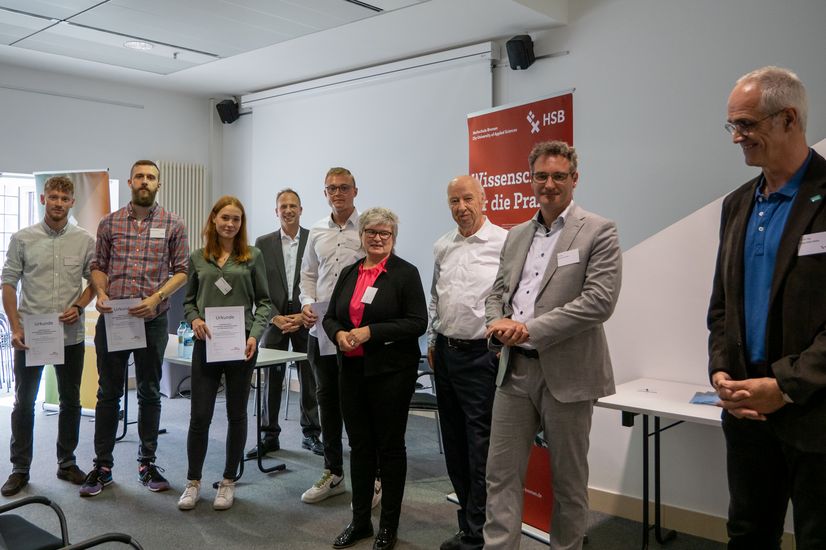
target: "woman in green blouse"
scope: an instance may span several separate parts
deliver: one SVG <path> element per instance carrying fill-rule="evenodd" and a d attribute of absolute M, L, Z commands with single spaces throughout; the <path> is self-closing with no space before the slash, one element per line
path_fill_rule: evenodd
<path fill-rule="evenodd" d="M 247 435 L 247 406 L 251 377 L 257 355 L 257 343 L 268 323 L 271 307 L 264 263 L 260 250 L 248 244 L 244 207 L 236 197 L 223 196 L 214 204 L 202 234 L 204 246 L 191 254 L 187 290 L 184 305 L 185 317 L 190 323 L 196 338 L 192 358 L 191 385 L 191 415 L 187 441 L 188 470 L 186 487 L 177 504 L 182 511 L 194 508 L 200 496 L 201 479 L 217 392 L 223 375 L 225 379 L 225 394 L 228 423 L 225 468 L 213 505 L 215 510 L 227 510 L 233 505 L 237 469 L 242 459 Z M 246 338 L 245 359 L 236 361 L 208 362 L 205 340 L 213 335 L 204 319 L 206 307 L 244 306 Z"/>

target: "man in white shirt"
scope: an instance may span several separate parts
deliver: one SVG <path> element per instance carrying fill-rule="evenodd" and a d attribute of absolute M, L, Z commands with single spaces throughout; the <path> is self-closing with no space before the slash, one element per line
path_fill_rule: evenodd
<path fill-rule="evenodd" d="M 343 423 L 340 407 L 337 358 L 335 345 L 329 341 L 320 324 L 341 270 L 364 256 L 361 246 L 358 228 L 359 214 L 354 205 L 354 200 L 358 193 L 354 177 L 347 168 L 335 167 L 328 171 L 325 178 L 324 193 L 331 208 L 331 214 L 321 219 L 311 227 L 301 267 L 300 298 L 305 326 L 311 327 L 308 342 L 308 358 L 315 374 L 317 385 L 317 398 L 320 415 L 324 457 L 324 470 L 320 479 L 301 496 L 303 502 L 314 503 L 344 492 L 342 433 Z"/>
<path fill-rule="evenodd" d="M 485 300 L 491 289 L 498 269 L 500 252 L 508 231 L 491 223 L 483 213 L 486 199 L 480 181 L 470 176 L 460 176 L 453 179 L 447 186 L 448 205 L 457 227 L 439 238 L 434 245 L 435 260 L 430 304 L 431 326 L 428 335 L 428 359 L 435 373 L 435 383 L 447 470 L 459 502 L 458 519 L 459 531 L 441 545 L 440 550 L 481 549 L 483 545 L 482 531 L 485 519 L 485 476 L 497 364 L 496 355 L 488 349 L 485 333 Z"/>

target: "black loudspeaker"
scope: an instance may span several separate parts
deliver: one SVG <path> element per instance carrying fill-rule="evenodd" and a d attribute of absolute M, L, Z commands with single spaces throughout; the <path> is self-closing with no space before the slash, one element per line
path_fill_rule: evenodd
<path fill-rule="evenodd" d="M 235 101 L 227 99 L 220 102 L 216 105 L 216 108 L 222 123 L 226 124 L 230 124 L 236 121 L 240 117 L 238 105 Z"/>
<path fill-rule="evenodd" d="M 531 66 L 535 60 L 533 45 L 530 35 L 524 34 L 515 36 L 507 41 L 506 45 L 508 57 L 511 69 L 516 70 L 524 70 Z"/>

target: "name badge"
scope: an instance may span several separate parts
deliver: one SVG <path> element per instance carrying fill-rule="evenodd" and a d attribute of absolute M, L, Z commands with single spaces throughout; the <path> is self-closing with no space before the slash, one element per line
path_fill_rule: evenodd
<path fill-rule="evenodd" d="M 66 256 L 63 260 L 63 265 L 66 266 L 75 266 L 80 265 L 80 262 L 79 257 L 75 256 Z"/>
<path fill-rule="evenodd" d="M 361 299 L 361 302 L 367 304 L 371 304 L 377 292 L 377 287 L 370 287 L 366 288 L 364 293 Z"/>
<path fill-rule="evenodd" d="M 820 232 L 816 233 L 802 235 L 799 247 L 798 254 L 800 256 L 819 254 L 826 252 L 826 232 Z"/>
<path fill-rule="evenodd" d="M 152 227 L 154 228 L 150 228 L 150 238 L 153 239 L 161 239 L 165 238 L 165 228 L 156 228 Z"/>
<path fill-rule="evenodd" d="M 562 252 L 557 254 L 557 261 L 558 267 L 562 267 L 567 265 L 576 264 L 580 262 L 579 253 L 579 249 L 575 249 Z"/>
<path fill-rule="evenodd" d="M 215 282 L 215 286 L 226 296 L 232 289 L 228 282 L 222 277 L 221 277 Z"/>

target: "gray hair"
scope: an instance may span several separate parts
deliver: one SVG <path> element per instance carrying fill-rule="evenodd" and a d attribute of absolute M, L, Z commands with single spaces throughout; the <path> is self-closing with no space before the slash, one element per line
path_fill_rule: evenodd
<path fill-rule="evenodd" d="M 377 225 L 391 225 L 394 242 L 397 238 L 398 232 L 398 226 L 399 220 L 397 215 L 389 209 L 382 207 L 374 207 L 366 210 L 360 214 L 359 221 L 359 232 L 360 238 L 363 234 L 365 229 Z"/>
<path fill-rule="evenodd" d="M 768 114 L 777 112 L 787 108 L 794 108 L 797 112 L 801 130 L 805 133 L 807 124 L 807 97 L 805 87 L 797 75 L 791 70 L 775 66 L 767 66 L 748 73 L 739 78 L 735 84 L 739 85 L 754 82 L 759 85 L 761 93 L 761 99 L 758 107 L 763 113 Z"/>
<path fill-rule="evenodd" d="M 548 156 L 557 156 L 562 157 L 569 161 L 570 169 L 572 173 L 577 171 L 577 154 L 575 148 L 562 141 L 555 140 L 536 143 L 531 151 L 529 155 L 529 166 L 532 173 L 537 158 Z"/>

